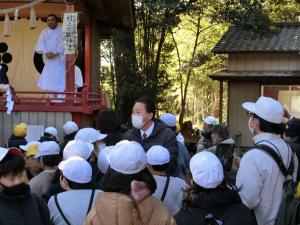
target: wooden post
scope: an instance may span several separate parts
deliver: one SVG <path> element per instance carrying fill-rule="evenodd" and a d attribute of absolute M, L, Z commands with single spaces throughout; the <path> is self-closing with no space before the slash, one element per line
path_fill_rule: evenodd
<path fill-rule="evenodd" d="M 85 60 L 84 67 L 84 76 L 85 80 L 84 84 L 86 85 L 83 85 L 89 89 L 87 90 L 90 90 L 91 82 L 91 24 L 86 24 L 85 27 L 85 55 L 84 62 Z"/>
<path fill-rule="evenodd" d="M 75 68 L 74 64 L 75 58 L 75 54 L 66 54 L 66 92 L 74 92 L 75 86 Z M 70 3 L 66 2 L 66 11 L 67 13 L 74 12 L 74 2 Z M 73 98 L 72 94 L 67 94 L 66 98 L 67 100 L 67 105 L 72 105 L 73 103 Z"/>
<path fill-rule="evenodd" d="M 223 82 L 224 81 L 220 80 L 219 95 L 219 123 L 222 123 L 223 111 Z"/>

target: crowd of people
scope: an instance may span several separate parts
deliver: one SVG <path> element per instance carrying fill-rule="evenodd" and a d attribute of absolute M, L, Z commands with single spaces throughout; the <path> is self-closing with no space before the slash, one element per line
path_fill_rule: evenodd
<path fill-rule="evenodd" d="M 11 136 L 4 147 L 0 148 L 0 224 L 11 225 L 84 225 L 131 225 L 140 224 L 158 225 L 162 224 L 195 225 L 205 224 L 228 225 L 275 225 L 277 220 L 283 194 L 283 187 L 287 174 L 282 172 L 282 167 L 286 168 L 290 177 L 296 181 L 299 179 L 298 166 L 298 157 L 300 153 L 300 120 L 288 114 L 280 103 L 272 98 L 261 97 L 255 102 L 246 102 L 242 106 L 248 114 L 249 135 L 253 136 L 254 145 L 240 158 L 235 152 L 235 142 L 230 136 L 229 129 L 223 124 L 218 124 L 216 118 L 208 115 L 203 121 L 203 130 L 197 134 L 193 132 L 190 122 L 184 124 L 179 131 L 174 114 L 164 113 L 157 119 L 155 103 L 151 98 L 145 96 L 136 100 L 132 110 L 132 129 L 124 130 L 115 111 L 108 109 L 100 112 L 97 123 L 97 129 L 90 127 L 80 129 L 74 121 L 67 121 L 63 127 L 64 138 L 60 141 L 56 127 L 47 127 L 39 140 L 26 142 L 27 125 L 23 123 L 16 125 Z M 275 153 L 281 164 L 278 163 L 269 151 Z"/>

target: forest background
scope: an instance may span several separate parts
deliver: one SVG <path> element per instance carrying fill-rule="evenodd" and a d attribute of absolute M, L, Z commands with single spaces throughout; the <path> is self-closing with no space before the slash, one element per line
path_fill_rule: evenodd
<path fill-rule="evenodd" d="M 227 86 L 225 82 L 224 86 L 223 105 L 223 119 L 219 118 L 220 99 L 219 92 L 220 85 L 218 81 L 214 81 L 207 76 L 226 68 L 227 55 L 214 55 L 211 50 L 230 26 L 238 26 L 242 29 L 253 29 L 263 34 L 267 33 L 273 22 L 298 22 L 300 18 L 300 1 L 292 0 L 134 0 L 133 4 L 135 15 L 136 26 L 134 31 L 130 31 L 114 29 L 110 40 L 101 40 L 100 46 L 101 56 L 101 70 L 100 85 L 101 89 L 108 93 L 113 107 L 119 114 L 124 124 L 130 120 L 131 108 L 135 99 L 143 95 L 147 95 L 153 98 L 157 103 L 158 115 L 165 112 L 170 112 L 176 114 L 180 125 L 187 120 L 191 120 L 195 126 L 199 126 L 205 116 L 212 115 L 224 122 L 227 118 Z"/>

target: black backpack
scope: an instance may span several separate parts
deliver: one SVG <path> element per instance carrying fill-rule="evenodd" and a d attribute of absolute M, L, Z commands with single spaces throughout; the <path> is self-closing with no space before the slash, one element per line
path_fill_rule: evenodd
<path fill-rule="evenodd" d="M 294 194 L 295 194 L 298 182 L 293 181 L 293 173 L 295 168 L 294 161 L 294 151 L 292 155 L 291 162 L 288 169 L 286 168 L 283 162 L 276 152 L 272 148 L 265 145 L 259 145 L 255 147 L 262 150 L 271 156 L 277 164 L 280 169 L 281 173 L 285 176 L 286 180 L 283 185 L 283 190 L 282 201 L 277 216 L 276 225 L 296 225 L 300 224 L 300 199 L 295 198 Z"/>

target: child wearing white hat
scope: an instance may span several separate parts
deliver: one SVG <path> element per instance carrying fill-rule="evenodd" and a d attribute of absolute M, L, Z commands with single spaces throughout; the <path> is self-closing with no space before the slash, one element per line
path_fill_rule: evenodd
<path fill-rule="evenodd" d="M 51 197 L 48 203 L 48 207 L 50 212 L 50 216 L 51 220 L 54 225 L 63 225 L 67 224 L 78 225 L 82 225 L 86 216 L 94 204 L 96 198 L 101 191 L 99 190 L 95 190 L 92 181 L 92 169 L 89 163 L 85 160 L 77 156 L 73 156 L 62 162 L 58 165 L 59 170 L 61 171 L 60 182 L 61 187 L 66 191 Z"/>
<path fill-rule="evenodd" d="M 201 132 L 200 138 L 197 144 L 197 152 L 203 151 L 203 150 L 208 148 L 212 146 L 213 144 L 211 137 L 212 129 L 217 123 L 217 119 L 215 117 L 211 116 L 208 116 L 203 119 L 203 129 Z"/>
<path fill-rule="evenodd" d="M 255 225 L 256 221 L 251 212 L 247 207 L 242 204 L 239 198 L 237 189 L 233 184 L 227 183 L 224 177 L 223 167 L 220 161 L 215 154 L 207 151 L 203 151 L 193 156 L 190 162 L 190 167 L 192 175 L 192 186 L 186 190 L 187 196 L 184 201 L 184 205 L 185 205 L 175 217 L 177 225 L 190 225 L 195 224 L 195 221 L 207 224 L 246 225 Z"/>
<path fill-rule="evenodd" d="M 42 171 L 41 166 L 40 160 L 37 158 L 35 158 L 36 153 L 37 154 L 39 147 L 41 143 L 36 141 L 31 141 L 33 142 L 30 142 L 25 145 L 20 145 L 20 149 L 24 151 L 25 152 L 26 164 L 26 172 L 28 180 L 30 180 L 37 175 Z"/>
<path fill-rule="evenodd" d="M 93 180 L 99 184 L 102 178 L 102 175 L 99 170 L 97 164 L 97 160 L 99 152 L 106 147 L 104 140 L 107 136 L 107 134 L 103 134 L 97 130 L 89 127 L 90 128 L 83 128 L 79 130 L 75 136 L 74 140 L 79 140 L 89 144 L 93 145 L 93 149 L 90 159 L 89 157 L 89 161 L 93 169 Z"/>
<path fill-rule="evenodd" d="M 156 190 L 156 183 L 154 179 L 147 169 L 147 159 L 145 151 L 139 143 L 125 140 L 116 144 L 112 151 L 107 158 L 110 166 L 103 178 L 102 183 L 102 189 L 104 192 L 99 195 L 95 204 L 95 208 L 92 208 L 85 222 L 85 225 L 90 225 L 94 224 L 101 225 L 118 225 L 120 220 L 123 225 L 140 224 L 147 224 L 164 225 L 166 224 L 175 225 L 175 221 L 163 204 L 163 203 L 151 195 Z"/>
<path fill-rule="evenodd" d="M 42 166 L 43 171 L 36 176 L 30 180 L 29 184 L 33 193 L 37 194 L 38 196 L 42 197 L 48 193 L 50 189 L 56 170 L 57 165 L 59 164 L 61 160 L 60 153 L 60 149 L 58 144 L 54 141 L 45 141 L 40 144 L 38 148 L 38 152 L 36 153 L 34 157 L 40 160 L 40 162 Z"/>
<path fill-rule="evenodd" d="M 67 121 L 64 125 L 63 127 L 64 139 L 60 146 L 61 154 L 63 151 L 63 150 L 69 141 L 75 140 L 74 139 L 74 138 L 77 133 L 79 129 L 78 125 L 75 122 L 71 121 Z"/>
<path fill-rule="evenodd" d="M 56 128 L 54 127 L 46 127 L 44 131 L 44 133 L 42 137 L 40 138 L 39 142 L 49 141 L 53 141 L 58 142 L 59 138 L 58 137 L 58 132 Z"/>
<path fill-rule="evenodd" d="M 94 153 L 96 157 L 98 157 L 99 151 L 105 147 L 104 139 L 107 137 L 107 134 L 103 134 L 101 133 L 97 130 L 93 128 L 83 128 L 79 130 L 75 136 L 74 140 L 80 140 L 84 142 L 89 143 L 94 145 Z"/>
<path fill-rule="evenodd" d="M 172 215 L 176 215 L 179 211 L 181 209 L 183 197 L 183 189 L 187 188 L 188 184 L 183 180 L 177 177 L 172 177 L 167 175 L 166 171 L 169 165 L 170 161 L 170 154 L 168 150 L 162 146 L 154 145 L 146 152 L 148 163 L 148 169 L 153 176 L 156 181 L 157 185 L 157 189 L 153 195 L 162 201 L 169 210 Z"/>

